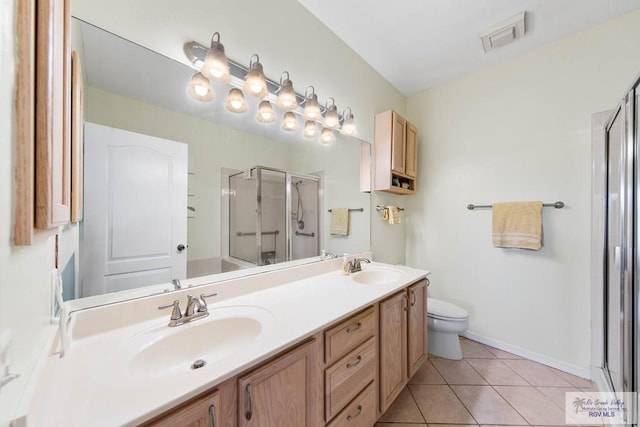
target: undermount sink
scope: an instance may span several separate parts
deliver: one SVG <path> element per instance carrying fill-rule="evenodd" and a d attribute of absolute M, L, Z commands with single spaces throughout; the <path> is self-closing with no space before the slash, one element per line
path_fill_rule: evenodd
<path fill-rule="evenodd" d="M 258 307 L 246 306 L 236 306 L 220 308 L 210 308 L 210 315 L 205 318 L 174 327 L 168 327 L 166 322 L 161 326 L 155 326 L 133 336 L 110 353 L 108 362 L 115 368 L 120 366 L 129 378 L 145 378 L 149 379 L 170 377 L 176 375 L 182 375 L 238 353 L 254 343 L 268 332 L 274 321 L 273 315 L 267 310 Z"/>
<path fill-rule="evenodd" d="M 358 283 L 370 285 L 379 285 L 395 283 L 401 280 L 405 277 L 405 273 L 403 271 L 385 267 L 368 267 L 360 272 L 352 274 L 352 279 Z"/>

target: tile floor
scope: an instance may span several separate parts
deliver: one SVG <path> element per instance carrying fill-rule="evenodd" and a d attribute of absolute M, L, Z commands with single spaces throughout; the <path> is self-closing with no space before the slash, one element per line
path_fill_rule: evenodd
<path fill-rule="evenodd" d="M 589 381 L 468 339 L 461 338 L 464 360 L 456 361 L 430 356 L 392 405 L 377 423 L 376 427 L 452 427 L 468 425 L 493 426 L 565 426 L 564 393 L 572 391 L 595 391 L 597 387 Z"/>

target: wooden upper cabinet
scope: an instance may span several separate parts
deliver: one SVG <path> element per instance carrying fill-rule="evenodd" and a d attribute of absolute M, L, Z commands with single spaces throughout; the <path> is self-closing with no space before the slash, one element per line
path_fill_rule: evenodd
<path fill-rule="evenodd" d="M 390 110 L 376 115 L 375 122 L 375 134 L 374 138 L 375 158 L 374 187 L 376 191 L 382 191 L 405 195 L 414 194 L 416 189 L 417 165 L 417 128 L 401 116 L 395 111 Z"/>
<path fill-rule="evenodd" d="M 317 425 L 317 406 L 318 396 L 317 381 L 318 371 L 316 363 L 317 346 L 315 339 L 286 353 L 264 366 L 238 378 L 238 426 L 261 426 L 296 427 L 302 426 L 313 427 Z"/>

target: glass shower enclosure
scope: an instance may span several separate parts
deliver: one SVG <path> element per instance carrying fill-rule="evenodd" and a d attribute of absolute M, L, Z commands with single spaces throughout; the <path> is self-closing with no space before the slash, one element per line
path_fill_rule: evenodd
<path fill-rule="evenodd" d="M 256 265 L 267 265 L 319 255 L 320 239 L 319 221 L 320 195 L 320 176 L 298 174 L 262 166 L 257 166 L 246 171 L 230 175 L 229 180 L 230 197 L 229 202 L 229 255 Z"/>

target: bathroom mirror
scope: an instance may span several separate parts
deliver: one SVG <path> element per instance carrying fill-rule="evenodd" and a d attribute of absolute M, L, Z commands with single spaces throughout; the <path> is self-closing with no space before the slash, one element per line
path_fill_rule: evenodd
<path fill-rule="evenodd" d="M 200 103 L 188 97 L 186 87 L 194 72 L 192 68 L 77 19 L 72 18 L 72 46 L 83 60 L 85 103 L 85 216 L 78 226 L 79 244 L 71 266 L 76 272 L 66 274 L 65 295 L 84 299 L 78 306 L 91 306 L 171 290 L 170 279 L 161 272 L 149 281 L 158 285 L 147 287 L 131 286 L 125 276 L 100 280 L 110 275 L 103 260 L 114 255 L 115 247 L 97 239 L 90 225 L 95 210 L 113 213 L 106 200 L 113 197 L 111 189 L 102 193 L 96 189 L 114 188 L 114 180 L 122 187 L 136 187 L 138 180 L 113 175 L 115 166 L 101 164 L 104 152 L 92 153 L 94 142 L 106 132 L 112 140 L 120 141 L 130 137 L 175 142 L 186 147 L 184 171 L 186 198 L 180 207 L 186 219 L 186 233 L 182 255 L 186 262 L 183 285 L 196 285 L 301 263 L 317 261 L 320 249 L 338 253 L 355 253 L 370 250 L 370 194 L 360 191 L 360 162 L 363 151 L 371 150 L 368 143 L 336 133 L 336 142 L 322 145 L 317 138 L 305 139 L 300 132 L 286 132 L 280 129 L 280 120 L 270 124 L 259 123 L 255 118 L 258 101 L 249 100 L 250 110 L 242 114 L 231 113 L 223 108 L 228 85 L 216 85 L 216 102 Z M 256 239 L 255 206 L 248 205 L 236 211 L 233 198 L 244 186 L 255 192 L 257 178 L 263 180 L 262 190 L 276 180 L 279 188 L 271 196 L 287 208 L 278 214 L 280 224 L 276 227 L 265 218 L 261 227 L 262 239 Z M 120 224 L 162 228 L 167 223 L 149 224 L 144 214 L 162 208 L 163 204 L 151 205 L 156 188 L 136 197 L 135 193 L 119 200 L 118 209 L 131 205 L 127 215 L 141 213 L 140 217 L 120 217 Z M 331 208 L 351 207 L 349 236 L 330 235 Z M 153 172 L 153 166 L 133 162 L 134 154 L 122 156 L 139 174 L 138 178 L 148 178 Z M 120 257 L 125 259 L 127 250 L 149 243 L 146 238 L 144 242 L 120 242 Z M 263 246 L 239 252 L 235 246 L 258 240 Z M 234 220 L 246 215 L 250 218 L 243 227 L 250 228 L 240 230 Z M 97 186 L 88 181 L 96 176 L 111 181 Z M 119 227 L 111 215 L 111 219 L 99 218 L 102 224 Z M 287 243 L 287 229 L 293 243 Z M 273 212 L 266 204 L 263 212 Z M 295 239 L 304 242 L 295 247 Z"/>

